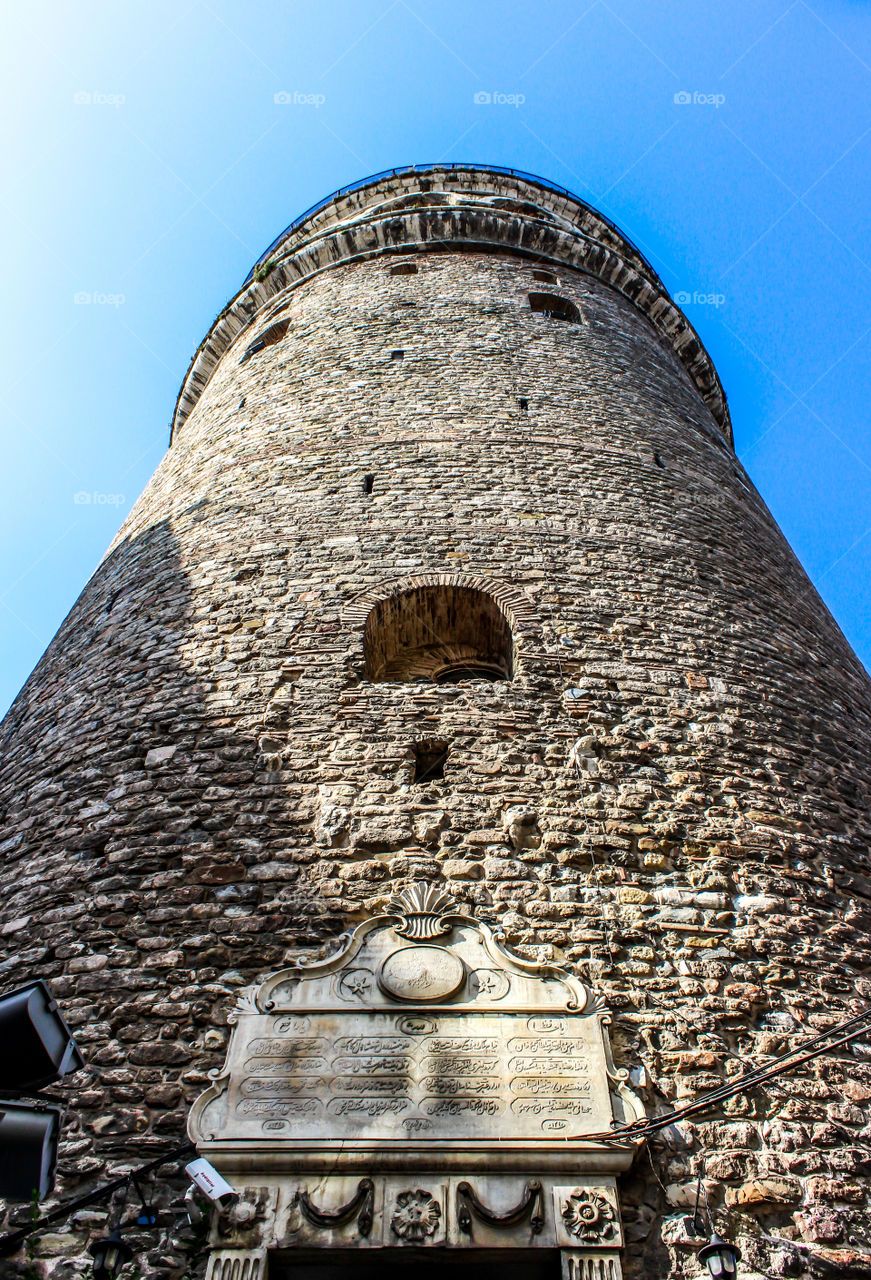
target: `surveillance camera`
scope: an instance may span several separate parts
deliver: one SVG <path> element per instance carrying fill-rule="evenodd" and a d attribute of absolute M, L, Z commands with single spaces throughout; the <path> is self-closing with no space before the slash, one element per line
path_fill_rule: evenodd
<path fill-rule="evenodd" d="M 239 1194 L 213 1167 L 205 1158 L 198 1158 L 186 1165 L 185 1170 L 191 1180 L 196 1186 L 209 1200 L 223 1210 L 227 1209 L 239 1199 Z"/>

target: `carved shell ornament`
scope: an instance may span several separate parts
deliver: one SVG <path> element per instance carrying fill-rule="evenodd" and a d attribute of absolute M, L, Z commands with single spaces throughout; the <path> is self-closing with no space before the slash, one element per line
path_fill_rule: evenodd
<path fill-rule="evenodd" d="M 577 1189 L 564 1202 L 562 1216 L 567 1233 L 583 1241 L 593 1241 L 599 1239 L 607 1239 L 614 1235 L 616 1214 L 613 1206 L 605 1196 L 589 1190 Z"/>
<path fill-rule="evenodd" d="M 446 893 L 428 884 L 418 882 L 402 890 L 387 903 L 387 911 L 400 917 L 393 931 L 399 936 L 417 940 L 436 937 L 450 932 L 452 926 L 442 917 L 454 911 L 454 904 Z"/>
<path fill-rule="evenodd" d="M 430 1193 L 421 1189 L 403 1191 L 397 1196 L 396 1205 L 391 1221 L 391 1230 L 402 1239 L 415 1242 L 422 1241 L 436 1233 L 441 1219 L 441 1207 Z"/>

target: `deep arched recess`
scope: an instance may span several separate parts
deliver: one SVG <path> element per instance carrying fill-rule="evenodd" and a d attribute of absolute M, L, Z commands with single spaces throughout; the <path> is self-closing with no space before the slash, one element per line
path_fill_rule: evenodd
<path fill-rule="evenodd" d="M 474 588 L 444 584 L 419 586 L 391 595 L 374 606 L 368 616 L 364 631 L 365 678 L 379 682 L 433 680 L 440 683 L 452 683 L 467 680 L 511 680 L 513 673 L 513 639 L 509 621 L 494 599 L 485 592 Z"/>

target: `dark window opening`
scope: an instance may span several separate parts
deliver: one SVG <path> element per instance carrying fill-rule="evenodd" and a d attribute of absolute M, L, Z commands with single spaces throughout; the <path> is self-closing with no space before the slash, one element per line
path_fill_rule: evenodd
<path fill-rule="evenodd" d="M 404 359 L 404 350 L 399 349 L 391 351 L 391 359 L 395 361 Z"/>
<path fill-rule="evenodd" d="M 448 745 L 443 742 L 423 742 L 413 746 L 414 767 L 413 784 L 420 784 L 427 783 L 444 778 L 444 770 L 448 755 Z"/>
<path fill-rule="evenodd" d="M 248 345 L 241 359 L 240 364 L 245 362 L 258 352 L 269 346 L 274 345 L 281 341 L 286 334 L 289 326 L 289 321 L 285 320 L 269 327 Z"/>
<path fill-rule="evenodd" d="M 543 283 L 556 284 L 557 282 L 556 276 L 552 272 L 544 270 L 533 270 L 532 275 L 535 280 Z"/>
<path fill-rule="evenodd" d="M 519 398 L 518 401 L 519 407 L 522 412 L 527 412 L 529 407 L 529 403 L 528 399 L 524 398 Z"/>
<path fill-rule="evenodd" d="M 371 495 L 374 487 L 374 474 L 368 474 L 363 477 L 362 484 L 362 491 L 365 496 Z"/>
<path fill-rule="evenodd" d="M 654 452 L 654 460 L 657 466 L 664 469 L 664 464 L 659 452 Z"/>
<path fill-rule="evenodd" d="M 365 679 L 378 682 L 434 681 L 440 683 L 511 680 L 513 673 L 513 638 L 508 620 L 492 597 L 476 588 L 447 585 L 434 585 L 414 588 L 383 600 L 371 610 L 364 632 Z"/>
<path fill-rule="evenodd" d="M 581 317 L 578 308 L 569 300 L 554 294 L 542 293 L 530 293 L 528 297 L 531 310 L 535 313 L 544 315 L 551 319 L 577 324 L 581 322 Z"/>
<path fill-rule="evenodd" d="M 418 268 L 416 264 L 408 262 L 409 263 L 401 263 L 394 265 L 390 268 L 390 274 L 394 276 L 411 275 L 418 273 Z"/>

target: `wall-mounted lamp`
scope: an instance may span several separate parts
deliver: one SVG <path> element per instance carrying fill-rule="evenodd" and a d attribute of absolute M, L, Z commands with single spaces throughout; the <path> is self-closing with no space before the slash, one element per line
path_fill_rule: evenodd
<path fill-rule="evenodd" d="M 740 1250 L 729 1242 L 722 1239 L 716 1231 L 712 1231 L 709 1243 L 698 1252 L 698 1260 L 706 1265 L 711 1276 L 715 1280 L 728 1279 L 737 1275 L 737 1263 L 741 1256 Z"/>
<path fill-rule="evenodd" d="M 107 1236 L 94 1242 L 89 1248 L 93 1261 L 93 1280 L 114 1280 L 123 1266 L 133 1255 L 133 1249 L 121 1239 L 120 1229 L 116 1226 Z"/>

